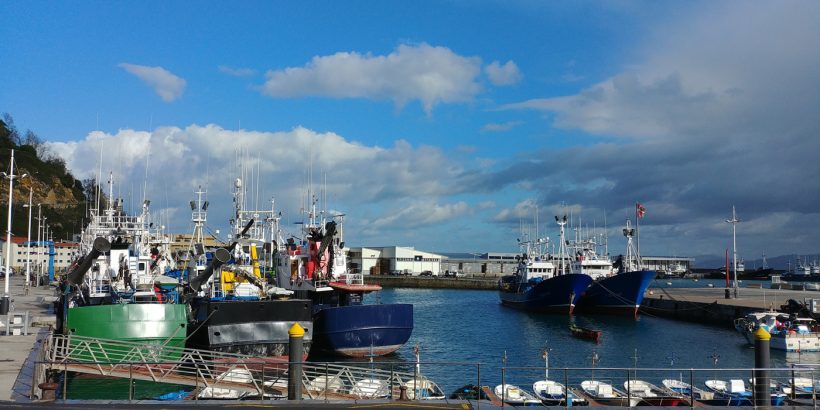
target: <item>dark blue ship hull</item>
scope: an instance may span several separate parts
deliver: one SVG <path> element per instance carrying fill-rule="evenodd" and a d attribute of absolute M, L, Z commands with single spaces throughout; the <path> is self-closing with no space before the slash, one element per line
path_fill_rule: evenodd
<path fill-rule="evenodd" d="M 499 296 L 503 305 L 527 311 L 549 313 L 572 313 L 574 307 L 578 302 L 582 293 L 588 287 L 592 280 L 587 274 L 567 274 L 553 277 L 536 283 L 530 282 L 520 284 L 500 282 Z"/>
<path fill-rule="evenodd" d="M 357 305 L 330 307 L 323 308 L 314 314 L 314 346 L 326 352 L 344 356 L 360 358 L 388 354 L 397 350 L 409 340 L 413 329 L 413 304 L 373 304 L 371 305 Z"/>
<path fill-rule="evenodd" d="M 637 315 L 638 309 L 644 297 L 644 293 L 657 274 L 655 270 L 644 270 L 621 273 L 593 282 L 580 299 L 578 306 L 578 311 L 602 313 Z"/>

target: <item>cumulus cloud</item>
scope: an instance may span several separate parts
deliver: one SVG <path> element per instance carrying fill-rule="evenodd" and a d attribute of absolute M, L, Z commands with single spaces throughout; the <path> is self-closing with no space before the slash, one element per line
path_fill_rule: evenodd
<path fill-rule="evenodd" d="M 480 72 L 481 60 L 476 57 L 463 57 L 444 47 L 436 47 L 425 44 L 415 45 L 401 45 L 390 54 L 378 56 L 353 52 L 341 52 L 327 56 L 316 56 L 303 67 L 291 67 L 280 70 L 271 70 L 266 73 L 267 80 L 261 89 L 265 95 L 278 98 L 313 96 L 337 98 L 361 98 L 392 101 L 400 108 L 410 101 L 419 100 L 428 116 L 437 104 L 465 102 L 471 101 L 482 90 L 476 80 Z"/>
<path fill-rule="evenodd" d="M 186 86 L 186 81 L 163 68 L 158 66 L 152 67 L 125 63 L 117 65 L 138 78 L 144 83 L 150 87 L 166 102 L 171 102 L 179 98 L 182 94 Z"/>
<path fill-rule="evenodd" d="M 508 221 L 513 220 L 518 221 L 522 219 L 531 219 L 535 215 L 535 211 L 537 207 L 537 201 L 530 199 L 528 199 L 517 203 L 511 208 L 502 209 L 493 219 L 497 221 Z"/>
<path fill-rule="evenodd" d="M 416 202 L 395 211 L 390 214 L 375 220 L 372 225 L 374 229 L 397 228 L 413 228 L 431 225 L 447 221 L 451 219 L 463 217 L 470 209 L 467 203 L 463 201 L 449 204 L 433 204 L 426 202 Z"/>
<path fill-rule="evenodd" d="M 309 182 L 309 164 L 313 165 L 314 192 L 323 191 L 320 196 L 328 201 L 323 207 L 340 210 L 349 215 L 346 232 L 364 231 L 363 224 L 369 220 L 377 221 L 366 228 L 372 235 L 396 222 L 419 226 L 441 222 L 465 213 L 469 208 L 465 202 L 424 207 L 421 203 L 395 211 L 395 203 L 408 203 L 424 198 L 436 198 L 460 189 L 455 185 L 462 170 L 451 166 L 451 160 L 437 148 L 429 146 L 415 147 L 400 139 L 390 147 L 365 146 L 331 132 L 318 132 L 300 127 L 288 131 L 272 132 L 227 130 L 215 125 L 192 125 L 185 128 L 159 127 L 152 131 L 124 129 L 112 134 L 94 131 L 81 140 L 47 143 L 50 150 L 65 159 L 67 166 L 78 179 L 96 178 L 101 167 L 106 181 L 109 170 L 114 173 L 115 193 L 125 198 L 142 198 L 142 186 L 148 185 L 147 197 L 166 214 L 186 215 L 185 208 L 199 185 L 206 187 L 211 204 L 208 221 L 217 226 L 226 224 L 230 217 L 232 180 L 244 174 L 249 176 L 246 186 L 259 186 L 259 193 L 252 189 L 250 203 L 268 209 L 270 198 L 275 197 L 278 209 L 283 210 L 288 221 L 302 220 L 298 210 L 305 207 L 304 200 Z M 180 217 L 167 223 L 174 231 L 187 232 L 187 218 Z M 101 149 L 103 153 L 103 164 L 99 164 Z M 374 172 L 374 164 L 378 164 L 378 172 Z M 265 146 L 264 155 L 258 150 Z"/>
<path fill-rule="evenodd" d="M 229 66 L 224 65 L 220 65 L 218 68 L 219 72 L 232 76 L 239 77 L 247 77 L 252 76 L 256 74 L 256 70 L 249 68 L 236 68 Z"/>
<path fill-rule="evenodd" d="M 511 60 L 502 65 L 499 61 L 494 61 L 485 67 L 484 70 L 490 81 L 493 85 L 502 86 L 512 85 L 519 82 L 523 76 L 520 72 L 516 64 Z"/>

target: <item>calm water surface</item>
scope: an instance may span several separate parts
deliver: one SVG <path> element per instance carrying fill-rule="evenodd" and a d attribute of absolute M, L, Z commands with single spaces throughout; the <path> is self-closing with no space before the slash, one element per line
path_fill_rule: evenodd
<path fill-rule="evenodd" d="M 550 368 L 591 368 L 593 354 L 598 356 L 597 367 L 644 368 L 668 368 L 670 372 L 656 371 L 646 377 L 657 383 L 663 378 L 680 377 L 682 372 L 671 369 L 711 369 L 750 368 L 754 366 L 754 351 L 734 329 L 676 321 L 643 314 L 637 319 L 603 315 L 562 316 L 527 313 L 501 306 L 496 291 L 432 289 L 384 289 L 380 295 L 371 297 L 370 302 L 380 299 L 382 303 L 414 303 L 415 327 L 410 341 L 388 360 L 413 361 L 413 346 L 420 345 L 422 362 L 481 362 L 481 384 L 493 385 L 501 381 L 500 369 L 506 352 L 507 366 L 524 367 L 544 366 L 543 351 L 546 345 L 550 350 L 549 361 Z M 475 383 L 475 368 L 431 365 L 422 368 L 422 372 L 431 377 L 449 391 L 469 382 Z M 819 353 L 788 354 L 771 350 L 772 367 L 785 367 L 792 363 L 819 363 Z M 603 330 L 603 340 L 598 344 L 573 337 L 567 328 L 572 321 L 580 326 Z M 720 281 L 658 280 L 652 287 L 696 287 Z M 507 381 L 519 377 L 521 385 L 535 381 L 533 371 L 511 371 Z M 590 378 L 588 373 L 575 372 L 576 378 Z M 711 378 L 718 373 L 701 374 L 700 379 Z M 739 377 L 751 377 L 742 373 Z M 553 377 L 562 379 L 553 372 Z"/>

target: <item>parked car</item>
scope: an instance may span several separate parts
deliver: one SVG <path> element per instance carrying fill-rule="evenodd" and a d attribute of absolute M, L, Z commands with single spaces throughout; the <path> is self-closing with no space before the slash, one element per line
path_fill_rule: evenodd
<path fill-rule="evenodd" d="M 428 270 L 424 271 L 422 271 L 419 276 L 433 276 L 433 272 Z"/>

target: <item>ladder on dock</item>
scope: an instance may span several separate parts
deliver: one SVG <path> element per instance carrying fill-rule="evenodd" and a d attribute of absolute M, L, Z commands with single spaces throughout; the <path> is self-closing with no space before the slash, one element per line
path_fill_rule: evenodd
<path fill-rule="evenodd" d="M 44 344 L 45 363 L 49 370 L 60 372 L 70 372 L 190 386 L 194 387 L 200 398 L 240 398 L 249 397 L 288 398 L 288 361 L 276 358 L 252 357 L 238 354 L 102 339 L 72 335 L 51 334 Z M 402 386 L 406 387 L 408 399 L 434 398 L 440 390 L 435 383 L 417 373 L 376 368 L 349 366 L 332 363 L 302 363 L 302 398 L 337 400 L 398 398 Z"/>

